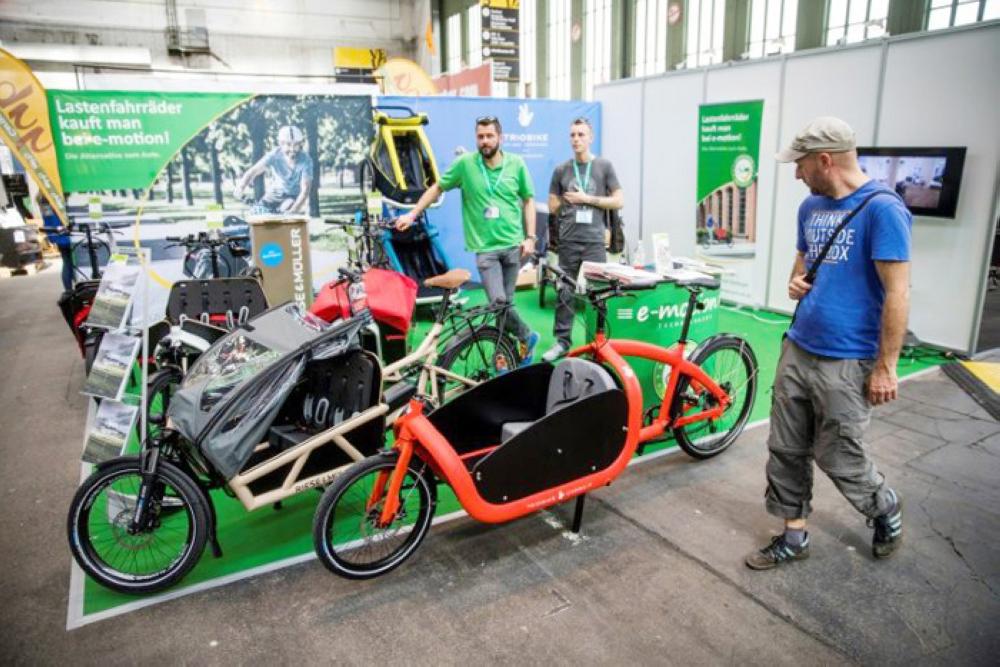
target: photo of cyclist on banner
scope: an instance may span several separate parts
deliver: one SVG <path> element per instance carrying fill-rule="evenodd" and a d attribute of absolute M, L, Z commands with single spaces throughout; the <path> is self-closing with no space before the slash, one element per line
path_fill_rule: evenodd
<path fill-rule="evenodd" d="M 278 146 L 267 153 L 244 173 L 234 188 L 235 199 L 246 201 L 248 188 L 259 176 L 265 176 L 265 193 L 257 202 L 251 202 L 250 214 L 285 214 L 304 213 L 312 183 L 313 161 L 305 150 L 305 135 L 299 127 L 292 125 L 285 125 L 280 128 L 277 135 Z"/>

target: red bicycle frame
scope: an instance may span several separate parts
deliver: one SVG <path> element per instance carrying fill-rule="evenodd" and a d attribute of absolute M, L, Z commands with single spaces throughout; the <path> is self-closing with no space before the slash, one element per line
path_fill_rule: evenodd
<path fill-rule="evenodd" d="M 625 469 L 640 443 L 662 435 L 667 428 L 681 426 L 696 421 L 719 417 L 730 403 L 729 395 L 700 368 L 683 357 L 684 341 L 669 349 L 633 340 L 610 340 L 599 330 L 593 342 L 573 350 L 571 356 L 588 355 L 612 368 L 621 380 L 627 403 L 626 441 L 617 458 L 606 468 L 519 499 L 500 504 L 488 502 L 480 496 L 465 462 L 469 457 L 484 455 L 500 445 L 460 455 L 423 413 L 424 405 L 418 398 L 411 400 L 408 411 L 395 424 L 396 439 L 394 447 L 400 455 L 392 472 L 384 471 L 379 474 L 368 502 L 369 511 L 374 509 L 381 498 L 386 497 L 378 521 L 382 528 L 391 524 L 399 509 L 400 489 L 414 455 L 427 464 L 438 478 L 443 479 L 452 487 L 460 504 L 471 517 L 486 523 L 506 522 L 568 500 L 610 483 Z M 625 356 L 642 357 L 670 365 L 673 369 L 658 416 L 646 427 L 642 426 L 643 401 L 641 387 Z M 715 398 L 716 406 L 691 415 L 677 415 L 673 422 L 669 413 L 680 375 L 689 376 L 697 392 L 707 391 Z M 387 483 L 389 491 L 383 496 Z"/>
<path fill-rule="evenodd" d="M 684 353 L 687 343 L 683 338 L 670 348 L 665 348 L 645 342 L 627 339 L 616 340 L 607 338 L 603 331 L 598 331 L 593 341 L 569 352 L 569 357 L 589 356 L 598 362 L 611 364 L 621 377 L 621 373 L 608 353 L 611 349 L 619 359 L 623 357 L 639 357 L 669 365 L 672 369 L 658 414 L 649 425 L 642 427 L 639 436 L 639 444 L 659 437 L 669 428 L 681 427 L 694 422 L 720 417 L 730 405 L 732 399 L 719 385 L 698 366 L 685 358 Z M 689 415 L 679 415 L 671 422 L 670 413 L 679 379 L 683 375 L 690 377 L 692 388 L 699 394 L 706 391 L 712 395 L 716 403 L 714 407 Z M 633 401 L 629 396 L 630 410 Z M 640 397 L 640 410 L 642 402 Z"/>

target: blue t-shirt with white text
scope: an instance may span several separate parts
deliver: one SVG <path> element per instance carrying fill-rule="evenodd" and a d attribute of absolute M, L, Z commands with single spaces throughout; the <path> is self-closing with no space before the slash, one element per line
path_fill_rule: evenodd
<path fill-rule="evenodd" d="M 808 197 L 799 208 L 798 221 L 797 250 L 805 254 L 805 268 L 811 267 L 827 240 L 842 220 L 870 194 L 877 191 L 886 192 L 871 199 L 838 235 L 817 273 L 813 287 L 800 302 L 794 324 L 787 334 L 800 347 L 814 354 L 828 357 L 854 359 L 872 359 L 877 357 L 884 292 L 874 261 L 909 261 L 912 217 L 900 199 L 890 189 L 875 181 L 870 181 L 841 200 L 818 195 Z"/>

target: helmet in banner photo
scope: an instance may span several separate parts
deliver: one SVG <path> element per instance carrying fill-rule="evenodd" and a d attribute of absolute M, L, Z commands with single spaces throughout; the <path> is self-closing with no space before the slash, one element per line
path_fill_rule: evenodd
<path fill-rule="evenodd" d="M 305 138 L 301 129 L 296 126 L 291 125 L 287 125 L 280 128 L 278 134 L 278 143 L 302 143 Z"/>

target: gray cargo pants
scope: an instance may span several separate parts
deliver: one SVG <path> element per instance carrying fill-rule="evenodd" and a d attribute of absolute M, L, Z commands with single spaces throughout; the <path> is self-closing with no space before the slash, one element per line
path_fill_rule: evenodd
<path fill-rule="evenodd" d="M 482 284 L 491 305 L 505 302 L 511 304 L 511 308 L 506 312 L 505 328 L 521 342 L 525 342 L 532 331 L 520 317 L 513 305 L 517 278 L 520 268 L 520 245 L 506 249 L 476 254 L 476 264 Z"/>
<path fill-rule="evenodd" d="M 891 490 L 871 460 L 861 437 L 870 420 L 871 408 L 865 396 L 865 384 L 874 364 L 873 360 L 837 359 L 812 355 L 787 338 L 783 342 L 774 385 L 768 448 L 766 506 L 768 513 L 787 519 L 806 518 L 811 512 L 813 461 L 826 473 L 845 497 L 860 512 L 871 519 L 884 514 L 892 507 Z"/>

